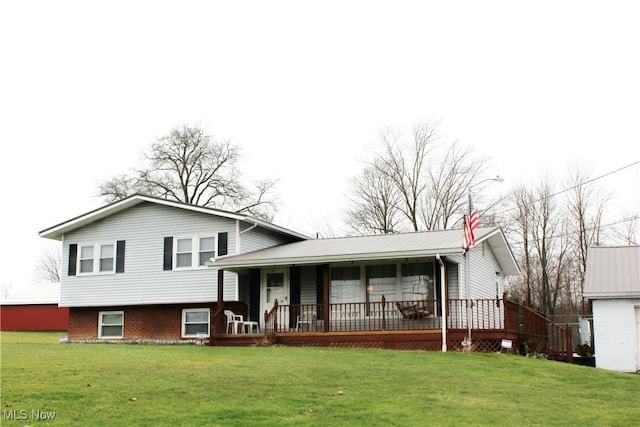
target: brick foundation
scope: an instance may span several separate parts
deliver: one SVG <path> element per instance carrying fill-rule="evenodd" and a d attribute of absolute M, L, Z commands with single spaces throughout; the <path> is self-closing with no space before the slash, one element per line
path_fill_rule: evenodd
<path fill-rule="evenodd" d="M 212 327 L 216 303 L 203 303 L 197 304 L 163 305 L 111 307 L 69 308 L 68 341 L 98 340 L 98 320 L 99 312 L 106 311 L 124 311 L 124 333 L 123 340 L 177 340 L 188 339 L 181 336 L 182 328 L 182 310 L 186 308 L 210 308 L 210 323 Z M 244 303 L 232 302 L 225 302 L 225 306 L 239 314 L 246 314 L 247 308 Z"/>

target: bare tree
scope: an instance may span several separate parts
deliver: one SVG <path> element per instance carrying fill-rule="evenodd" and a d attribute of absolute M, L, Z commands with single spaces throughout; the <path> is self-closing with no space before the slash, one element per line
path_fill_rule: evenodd
<path fill-rule="evenodd" d="M 640 239 L 638 235 L 640 228 L 640 211 L 627 209 L 622 212 L 622 218 L 618 220 L 608 224 L 602 227 L 612 227 L 611 236 L 613 241 L 620 245 L 640 245 Z"/>
<path fill-rule="evenodd" d="M 602 218 L 609 196 L 598 191 L 592 184 L 588 184 L 590 176 L 586 170 L 578 166 L 574 166 L 570 171 L 570 175 L 565 184 L 570 190 L 568 199 L 568 208 L 572 226 L 570 231 L 573 238 L 572 244 L 575 255 L 575 261 L 578 267 L 574 270 L 578 274 L 579 292 L 581 302 L 581 311 L 584 312 L 585 306 L 582 296 L 584 288 L 588 249 L 594 245 L 599 245 L 601 240 L 601 226 Z"/>
<path fill-rule="evenodd" d="M 447 150 L 442 161 L 430 162 L 429 177 L 429 191 L 424 191 L 422 207 L 420 214 L 424 226 L 427 230 L 446 229 L 451 226 L 454 219 L 458 219 L 463 207 L 467 202 L 467 196 L 472 189 L 477 193 L 481 192 L 488 181 L 478 185 L 473 184 L 485 170 L 486 159 L 474 156 L 470 149 L 461 149 L 458 144 L 454 143 Z"/>
<path fill-rule="evenodd" d="M 522 185 L 513 190 L 512 195 L 515 206 L 512 210 L 514 214 L 512 221 L 515 226 L 515 240 L 520 240 L 521 245 L 517 246 L 520 252 L 519 257 L 523 266 L 523 272 L 522 283 L 524 286 L 524 290 L 518 293 L 522 296 L 518 300 L 523 299 L 527 305 L 531 306 L 533 301 L 532 298 L 533 276 L 531 245 L 529 232 L 531 219 L 529 212 L 529 207 L 533 202 L 531 193 Z"/>
<path fill-rule="evenodd" d="M 397 131 L 389 129 L 383 130 L 380 135 L 383 146 L 383 153 L 379 155 L 372 165 L 383 175 L 387 177 L 394 185 L 401 200 L 397 208 L 409 222 L 414 232 L 420 230 L 419 217 L 420 201 L 427 186 L 426 162 L 431 147 L 437 140 L 436 126 L 426 122 L 414 125 L 412 142 L 409 146 L 401 144 L 401 134 Z"/>
<path fill-rule="evenodd" d="M 60 283 L 62 275 L 61 265 L 62 253 L 60 246 L 45 248 L 34 268 L 34 274 L 35 278 L 38 282 L 51 283 Z"/>
<path fill-rule="evenodd" d="M 475 157 L 469 149 L 462 149 L 455 143 L 447 146 L 443 154 L 438 153 L 446 146 L 437 143 L 439 139 L 435 124 L 424 122 L 414 126 L 411 142 L 402 141 L 401 132 L 388 128 L 380 132 L 381 151 L 375 158 L 353 182 L 351 194 L 352 205 L 347 214 L 346 223 L 358 234 L 384 233 L 411 230 L 411 231 L 445 229 L 455 224 L 454 218 L 459 217 L 467 195 L 484 169 L 484 159 Z M 477 186 L 475 190 L 480 191 L 483 186 Z"/>
<path fill-rule="evenodd" d="M 276 207 L 276 200 L 274 194 L 275 180 L 264 180 L 256 182 L 251 189 L 242 184 L 240 172 L 237 165 L 240 158 L 240 149 L 229 141 L 216 141 L 201 128 L 184 125 L 171 130 L 168 135 L 157 139 L 143 157 L 143 166 L 134 170 L 129 174 L 115 176 L 99 185 L 99 195 L 106 197 L 108 201 L 115 201 L 136 193 L 197 205 L 245 212 L 269 220 L 273 217 Z"/>
<path fill-rule="evenodd" d="M 347 212 L 346 224 L 356 234 L 383 234 L 396 232 L 399 228 L 399 212 L 398 208 L 401 198 L 397 188 L 387 175 L 381 172 L 379 167 L 368 165 L 361 175 L 353 180 L 350 194 L 351 206 Z"/>
<path fill-rule="evenodd" d="M 11 293 L 12 287 L 13 286 L 9 283 L 3 282 L 2 283 L 0 286 L 0 296 L 3 298 L 8 298 Z"/>
<path fill-rule="evenodd" d="M 513 224 L 511 234 L 515 243 L 516 253 L 523 268 L 523 275 L 519 280 L 511 280 L 509 293 L 525 300 L 527 304 L 538 308 L 548 315 L 554 314 L 556 308 L 566 297 L 566 291 L 569 287 L 567 283 L 571 276 L 566 273 L 571 264 L 570 240 L 568 230 L 569 222 L 554 197 L 553 185 L 549 177 L 544 177 L 534 189 L 528 189 L 523 186 L 517 187 L 511 194 L 514 206 L 511 210 Z"/>
<path fill-rule="evenodd" d="M 583 168 L 573 167 L 564 181 L 564 190 L 556 191 L 551 179 L 547 176 L 542 178 L 537 186 L 531 189 L 521 186 L 517 188 L 511 193 L 512 207 L 507 209 L 511 214 L 511 221 L 505 228 L 508 232 L 515 252 L 523 269 L 522 277 L 510 282 L 509 291 L 511 295 L 523 296 L 529 305 L 536 306 L 549 315 L 555 314 L 559 308 L 566 314 L 584 313 L 586 309 L 582 299 L 588 248 L 600 244 L 603 238 L 602 231 L 602 219 L 608 199 L 607 194 L 598 189 Z"/>

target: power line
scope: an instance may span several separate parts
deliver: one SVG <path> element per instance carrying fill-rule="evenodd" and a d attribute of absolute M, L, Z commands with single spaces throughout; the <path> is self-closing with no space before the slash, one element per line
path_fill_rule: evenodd
<path fill-rule="evenodd" d="M 640 159 L 627 165 L 606 173 L 597 177 L 584 181 L 573 186 L 559 191 L 536 200 L 524 204 L 525 207 L 556 196 L 575 189 L 587 184 L 589 184 L 614 174 L 622 171 L 636 165 L 640 164 Z M 517 209 L 520 207 L 514 207 L 503 211 L 503 213 L 509 212 Z"/>
<path fill-rule="evenodd" d="M 601 229 L 609 227 L 627 222 L 630 222 L 636 220 L 640 220 L 640 215 L 630 217 L 621 219 L 607 224 L 589 227 L 585 227 L 585 231 L 591 231 L 597 229 Z M 576 233 L 573 232 L 563 233 L 552 236 L 555 238 L 558 237 L 565 237 Z M 515 244 L 521 244 L 525 242 L 521 240 L 515 241 L 510 241 L 510 243 Z"/>
<path fill-rule="evenodd" d="M 631 163 L 614 170 L 584 181 L 573 186 L 533 201 L 523 204 L 525 208 L 538 202 L 543 201 L 583 186 L 594 182 L 612 175 L 634 166 L 640 164 L 640 159 Z M 621 219 L 607 224 L 589 227 L 586 230 L 590 231 L 596 229 L 601 229 L 624 223 L 640 219 L 639 215 Z M 518 209 L 523 206 L 518 206 L 502 211 L 503 214 Z M 568 235 L 568 233 L 563 233 L 555 237 L 564 237 Z M 522 244 L 522 241 L 515 241 L 511 244 Z"/>

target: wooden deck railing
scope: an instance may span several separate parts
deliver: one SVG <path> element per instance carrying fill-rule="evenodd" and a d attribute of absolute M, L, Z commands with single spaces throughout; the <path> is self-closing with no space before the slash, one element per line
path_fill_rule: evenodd
<path fill-rule="evenodd" d="M 542 314 L 524 304 L 519 304 L 505 299 L 505 331 L 519 335 L 527 345 L 527 351 L 543 353 L 547 354 L 550 358 L 565 360 L 571 363 L 573 354 L 572 335 L 571 327 L 558 325 L 552 322 Z"/>
<path fill-rule="evenodd" d="M 381 301 L 329 304 L 328 312 L 324 313 L 323 304 L 309 304 L 281 305 L 276 302 L 271 310 L 264 312 L 264 332 L 268 340 L 274 340 L 276 334 L 298 332 L 337 332 L 434 330 L 442 328 L 442 314 L 439 300 L 415 300 L 387 301 L 383 295 Z M 529 307 L 504 299 L 449 299 L 447 306 L 447 330 L 484 330 L 503 331 L 517 337 L 519 342 L 526 343 L 529 351 L 545 353 L 551 358 L 570 361 L 572 353 L 571 329 L 553 323 L 540 313 Z M 329 322 L 324 322 L 327 315 Z"/>
<path fill-rule="evenodd" d="M 439 300 L 415 300 L 387 301 L 383 296 L 381 301 L 373 302 L 340 303 L 330 304 L 327 315 L 329 328 L 326 332 L 349 331 L 388 331 L 426 329 L 441 329 L 441 308 Z M 464 300 L 451 298 L 448 303 L 447 329 L 468 329 L 467 317 L 470 319 L 470 326 L 474 329 L 504 329 L 504 316 L 505 306 L 503 300 L 487 299 Z M 279 333 L 303 331 L 324 331 L 325 317 L 323 304 L 308 304 L 286 305 L 275 304 L 271 310 L 265 313 L 265 333 L 272 331 Z"/>

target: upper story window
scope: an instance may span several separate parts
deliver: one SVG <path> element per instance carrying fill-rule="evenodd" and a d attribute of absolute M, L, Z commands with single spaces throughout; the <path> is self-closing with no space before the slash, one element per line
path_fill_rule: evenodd
<path fill-rule="evenodd" d="M 108 244 L 80 245 L 79 252 L 78 266 L 80 274 L 103 273 L 114 273 L 115 245 L 111 243 Z"/>
<path fill-rule="evenodd" d="M 206 237 L 204 238 L 200 238 L 199 243 L 199 266 L 205 266 L 205 263 L 215 256 L 215 237 Z"/>
<path fill-rule="evenodd" d="M 193 256 L 192 254 L 193 248 L 192 238 L 183 238 L 181 239 L 176 239 L 176 264 L 176 268 L 192 267 Z"/>
<path fill-rule="evenodd" d="M 215 256 L 215 237 L 211 236 L 207 236 L 205 237 L 175 238 L 175 252 L 174 256 L 175 262 L 175 268 L 205 267 L 205 263 Z"/>
<path fill-rule="evenodd" d="M 206 264 L 209 260 L 218 256 L 222 256 L 228 253 L 228 232 L 222 232 L 215 235 L 164 237 L 163 265 L 163 270 L 167 271 L 177 269 L 206 268 Z"/>
<path fill-rule="evenodd" d="M 69 249 L 68 268 L 67 272 L 68 276 L 97 274 L 124 273 L 125 263 L 125 240 L 120 240 L 114 243 L 79 244 L 73 243 L 69 245 Z"/>

